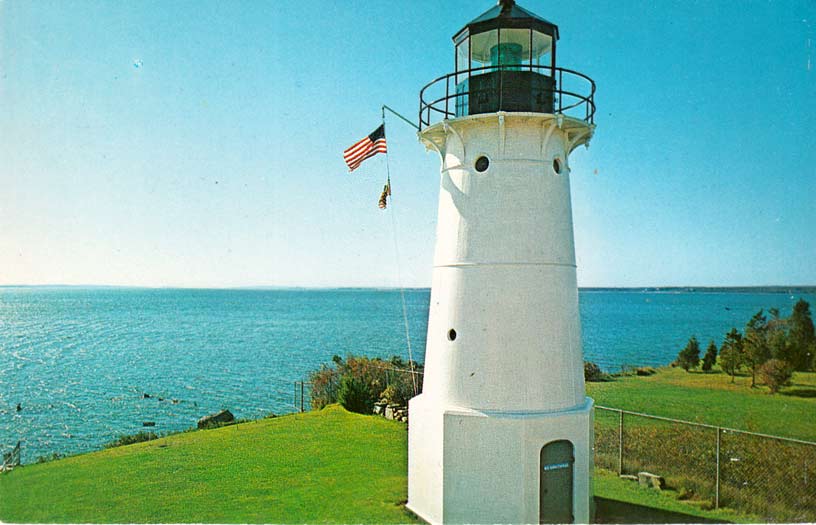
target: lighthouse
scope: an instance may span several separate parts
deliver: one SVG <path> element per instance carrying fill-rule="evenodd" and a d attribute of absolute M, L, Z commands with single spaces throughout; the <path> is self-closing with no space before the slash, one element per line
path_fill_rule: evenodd
<path fill-rule="evenodd" d="M 585 392 L 570 190 L 570 152 L 588 143 L 594 132 L 594 83 L 587 75 L 556 65 L 557 26 L 508 0 L 503 0 L 455 33 L 454 71 L 431 82 L 420 91 L 419 139 L 442 159 L 436 241 L 422 394 L 410 400 L 408 508 L 429 523 L 586 523 L 590 521 L 593 460 L 593 402 Z"/>

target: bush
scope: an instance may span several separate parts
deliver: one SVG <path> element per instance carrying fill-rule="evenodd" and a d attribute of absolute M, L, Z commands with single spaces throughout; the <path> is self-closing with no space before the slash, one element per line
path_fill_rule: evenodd
<path fill-rule="evenodd" d="M 398 357 L 392 357 L 390 361 L 374 358 L 349 356 L 345 359 L 334 355 L 333 366 L 323 364 L 319 370 L 310 373 L 312 409 L 320 409 L 329 404 L 339 402 L 345 406 L 340 396 L 340 389 L 345 378 L 353 379 L 358 384 L 354 386 L 347 385 L 345 389 L 353 389 L 368 396 L 365 405 L 373 408 L 373 404 L 383 398 L 393 404 L 405 405 L 414 394 L 414 383 L 412 379 L 412 370 L 421 373 L 422 366 L 415 363 L 407 362 Z M 422 375 L 417 375 L 417 387 L 421 392 Z"/>
<path fill-rule="evenodd" d="M 653 375 L 657 373 L 657 370 L 652 367 L 639 367 L 635 369 L 635 374 L 638 376 L 649 376 Z"/>
<path fill-rule="evenodd" d="M 41 456 L 37 457 L 36 462 L 37 463 L 43 463 L 60 459 L 63 457 L 60 453 L 54 452 L 50 454 L 45 456 Z"/>
<path fill-rule="evenodd" d="M 777 359 L 770 359 L 758 368 L 758 372 L 761 379 L 769 388 L 771 394 L 778 392 L 781 387 L 789 385 L 793 374 L 793 366 L 788 362 Z"/>
<path fill-rule="evenodd" d="M 350 375 L 342 376 L 337 394 L 338 402 L 349 411 L 364 414 L 371 414 L 373 409 L 374 401 L 374 397 L 368 384 Z"/>
<path fill-rule="evenodd" d="M 584 361 L 584 375 L 585 381 L 590 382 L 601 382 L 607 380 L 607 375 L 603 373 L 599 366 L 593 362 L 589 361 Z"/>
<path fill-rule="evenodd" d="M 337 369 L 331 368 L 323 364 L 320 369 L 311 373 L 309 378 L 311 385 L 311 405 L 313 409 L 317 410 L 321 409 L 330 404 L 337 403 L 337 390 L 340 375 Z"/>
<path fill-rule="evenodd" d="M 159 437 L 156 433 L 143 431 L 130 435 L 123 435 L 114 441 L 105 445 L 105 448 L 112 448 L 157 439 Z"/>

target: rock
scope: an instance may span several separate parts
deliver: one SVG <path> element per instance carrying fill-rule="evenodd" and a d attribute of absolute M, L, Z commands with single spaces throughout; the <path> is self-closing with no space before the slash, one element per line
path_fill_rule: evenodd
<path fill-rule="evenodd" d="M 394 412 L 396 407 L 392 405 L 388 405 L 385 409 L 385 415 L 386 419 L 394 419 Z"/>
<path fill-rule="evenodd" d="M 379 403 L 375 403 L 373 409 L 373 413 L 379 415 L 384 415 L 387 404 L 388 403 L 382 402 L 377 402 Z"/>
<path fill-rule="evenodd" d="M 640 485 L 649 487 L 661 490 L 665 487 L 665 479 L 661 476 L 654 474 L 646 472 L 638 472 L 638 480 Z"/>
<path fill-rule="evenodd" d="M 221 423 L 228 423 L 234 421 L 234 417 L 232 413 L 228 410 L 223 410 L 218 413 L 202 417 L 198 421 L 197 425 L 199 429 L 206 428 Z"/>
<path fill-rule="evenodd" d="M 155 427 L 156 423 L 151 421 L 147 421 L 143 422 L 143 427 Z"/>

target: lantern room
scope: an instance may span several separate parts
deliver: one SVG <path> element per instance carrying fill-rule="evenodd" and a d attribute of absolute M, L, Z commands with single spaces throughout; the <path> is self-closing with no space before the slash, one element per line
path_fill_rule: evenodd
<path fill-rule="evenodd" d="M 556 59 L 556 42 L 558 38 L 558 27 L 515 4 L 514 0 L 501 0 L 497 5 L 469 23 L 454 36 L 455 52 L 455 117 L 500 111 L 508 111 L 552 113 L 554 106 Z"/>

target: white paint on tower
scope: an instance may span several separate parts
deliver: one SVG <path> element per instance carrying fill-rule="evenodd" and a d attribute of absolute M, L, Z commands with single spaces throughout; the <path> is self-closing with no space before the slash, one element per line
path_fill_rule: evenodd
<path fill-rule="evenodd" d="M 595 128 L 590 119 L 574 118 L 557 112 L 555 104 L 549 112 L 497 111 L 456 116 L 422 128 L 419 139 L 441 157 L 441 183 L 423 392 L 410 401 L 409 448 L 409 509 L 429 522 L 497 523 L 590 522 L 591 495 L 593 402 L 585 394 L 570 192 L 569 154 L 575 147 L 587 143 Z"/>

